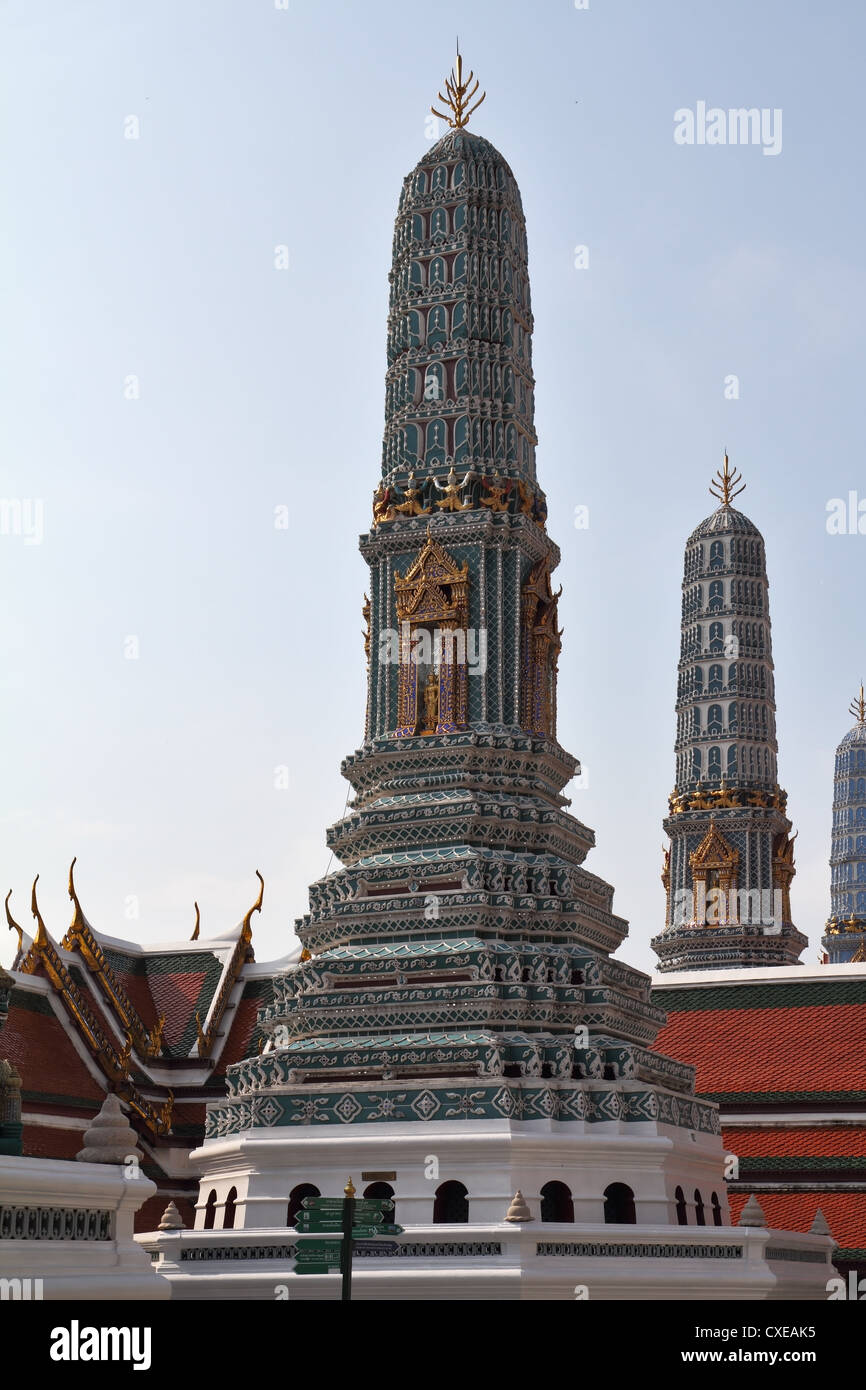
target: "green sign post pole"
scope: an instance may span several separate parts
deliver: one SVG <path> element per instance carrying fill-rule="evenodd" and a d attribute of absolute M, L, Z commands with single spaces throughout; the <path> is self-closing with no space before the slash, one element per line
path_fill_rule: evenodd
<path fill-rule="evenodd" d="M 356 1250 L 366 1255 L 391 1253 L 399 1249 L 395 1242 L 381 1239 L 387 1235 L 403 1233 L 403 1227 L 384 1220 L 385 1212 L 394 1213 L 393 1200 L 381 1198 L 358 1199 L 350 1177 L 342 1198 L 305 1198 L 297 1218 L 297 1235 L 321 1234 L 325 1239 L 316 1241 L 304 1240 L 297 1247 L 295 1271 L 298 1275 L 323 1274 L 339 1268 L 342 1278 L 341 1301 L 351 1301 L 352 1256 Z"/>
<path fill-rule="evenodd" d="M 350 1177 L 344 1191 L 342 1222 L 341 1260 L 342 1288 L 341 1301 L 351 1301 L 353 1231 L 355 1207 L 355 1189 Z"/>

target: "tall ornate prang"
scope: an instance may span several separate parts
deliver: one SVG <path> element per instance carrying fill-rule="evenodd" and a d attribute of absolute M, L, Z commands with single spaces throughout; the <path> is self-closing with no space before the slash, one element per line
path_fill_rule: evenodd
<path fill-rule="evenodd" d="M 397 220 L 392 267 L 383 473 L 361 550 L 372 572 L 364 611 L 368 693 L 363 742 L 342 764 L 354 798 L 327 838 L 339 867 L 310 886 L 310 911 L 295 924 L 301 949 L 272 976 L 272 996 L 257 1014 L 262 1046 L 225 1070 L 225 1095 L 208 1103 L 205 1142 L 189 1156 L 201 1179 L 194 1231 L 153 1233 L 146 1244 L 182 1297 L 203 1292 L 273 1299 L 275 1269 L 294 1301 L 330 1296 L 323 1276 L 308 1280 L 293 1228 L 309 1198 L 339 1196 L 348 1174 L 360 1174 L 364 1197 L 394 1197 L 397 1241 L 358 1249 L 353 1285 L 364 1299 L 572 1299 L 579 1283 L 599 1298 L 780 1297 L 784 1285 L 825 1298 L 830 1237 L 799 1237 L 791 1261 L 776 1272 L 762 1254 L 769 1234 L 730 1228 L 717 1106 L 694 1094 L 694 1070 L 653 1048 L 664 1014 L 652 1003 L 650 977 L 613 957 L 628 927 L 612 910 L 613 889 L 583 866 L 595 836 L 569 812 L 564 791 L 579 765 L 557 742 L 558 595 L 551 578 L 559 559 L 535 476 L 529 302 L 523 217 L 514 176 L 493 145 L 464 129 L 474 92 L 459 63 L 448 88 L 454 126 L 405 179 Z M 713 835 L 699 860 L 706 879 L 738 862 Z"/>
<path fill-rule="evenodd" d="M 866 960 L 866 699 L 862 683 L 858 696 L 848 708 L 856 721 L 836 750 L 831 851 L 831 911 L 822 943 L 831 964 Z"/>
<path fill-rule="evenodd" d="M 665 929 L 653 942 L 661 971 L 795 964 L 807 941 L 791 923 L 789 888 L 795 872 L 791 826 L 785 814 L 787 794 L 778 787 L 773 668 L 764 541 L 754 524 L 731 504 L 745 486 L 739 473 L 731 470 L 727 453 L 709 489 L 720 505 L 690 536 L 686 546 L 683 584 L 681 642 L 677 696 L 676 781 L 664 827 L 672 842 L 663 873 L 666 896 Z"/>
<path fill-rule="evenodd" d="M 693 1096 L 690 1070 L 650 1050 L 663 1015 L 650 1004 L 648 977 L 612 957 L 628 928 L 612 911 L 613 889 L 582 867 L 594 833 L 569 814 L 563 791 L 580 766 L 556 741 L 558 598 L 551 581 L 560 553 L 546 531 L 546 507 L 535 477 L 529 296 L 523 215 L 515 177 L 493 145 L 456 124 L 405 179 L 397 217 L 391 277 L 383 478 L 374 499 L 373 526 L 360 542 L 372 576 L 365 612 L 368 695 L 364 743 L 342 765 L 355 797 L 327 840 L 342 866 L 310 887 L 310 912 L 296 924 L 303 957 L 275 980 L 273 1001 L 259 1016 L 268 1039 L 261 1054 L 229 1068 L 227 1099 L 208 1108 L 208 1142 L 230 1145 L 264 1125 L 295 1155 L 297 1133 L 351 1130 L 358 1153 L 333 1156 L 345 1171 L 369 1166 L 361 1149 L 385 1129 L 420 1153 L 432 1125 L 439 1145 L 451 1143 L 455 1119 L 520 1131 L 525 1122 L 553 1125 L 561 1138 L 599 1122 L 673 1135 L 672 1152 L 700 1131 L 715 1154 L 716 1111 Z M 492 1189 L 482 1195 L 500 1222 L 503 1199 Z M 602 1215 L 604 1183 L 598 1173 L 592 1209 Z"/>

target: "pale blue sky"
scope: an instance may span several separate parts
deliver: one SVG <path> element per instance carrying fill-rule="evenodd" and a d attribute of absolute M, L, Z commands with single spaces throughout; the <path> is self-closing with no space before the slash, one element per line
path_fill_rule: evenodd
<path fill-rule="evenodd" d="M 863 463 L 864 232 L 862 66 L 866 12 L 855 0 L 678 3 L 481 0 L 437 3 L 270 0 L 150 0 L 147 4 L 6 2 L 2 7 L 3 229 L 0 496 L 44 502 L 44 543 L 0 535 L 2 603 L 0 885 L 29 931 L 29 885 L 37 871 L 47 928 L 59 937 L 70 919 L 65 874 L 74 853 L 82 905 L 97 929 L 149 941 L 188 936 L 198 897 L 204 937 L 238 923 L 265 874 L 265 909 L 254 930 L 260 960 L 286 952 L 310 882 L 328 865 L 324 834 L 346 802 L 339 760 L 359 743 L 365 702 L 360 606 L 367 572 L 357 550 L 380 465 L 390 238 L 402 178 L 426 149 L 426 111 L 452 61 L 455 32 L 489 95 L 472 126 L 502 150 L 519 180 L 527 219 L 534 314 L 539 476 L 549 495 L 549 528 L 562 547 L 560 739 L 589 769 L 572 808 L 599 836 L 587 866 L 611 881 L 632 934 L 620 955 L 651 969 L 649 940 L 662 924 L 661 823 L 672 782 L 682 543 L 712 505 L 706 487 L 726 445 L 749 485 L 739 503 L 765 534 L 769 563 L 782 782 L 799 836 L 793 907 L 813 961 L 827 908 L 833 754 L 866 659 L 862 614 L 866 537 L 826 535 L 826 501 L 866 487 Z M 678 147 L 673 112 L 697 104 L 782 108 L 783 149 L 775 158 L 754 147 Z M 290 766 L 291 790 L 274 790 L 274 767 Z M 273 507 L 289 504 L 289 530 L 273 529 Z M 740 400 L 724 400 L 725 374 L 739 375 Z M 274 245 L 289 246 L 289 271 L 274 270 Z M 576 505 L 590 506 L 590 530 L 573 528 Z M 575 245 L 589 246 L 590 269 L 573 268 Z M 128 375 L 140 378 L 140 400 L 123 399 Z M 127 116 L 139 117 L 140 139 L 123 138 Z M 124 659 L 126 637 L 139 638 L 140 659 Z M 10 960 L 13 935 L 1 932 L 0 959 Z M 125 921 L 125 900 L 135 896 L 141 917 Z"/>

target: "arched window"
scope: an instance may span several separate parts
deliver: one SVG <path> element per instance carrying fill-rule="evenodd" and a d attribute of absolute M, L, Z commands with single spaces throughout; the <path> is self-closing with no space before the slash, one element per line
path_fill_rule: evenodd
<path fill-rule="evenodd" d="M 707 733 L 712 736 L 720 736 L 722 732 L 722 710 L 721 705 L 713 703 L 709 706 L 707 720 Z"/>
<path fill-rule="evenodd" d="M 738 711 L 736 702 L 732 702 L 728 708 L 728 731 L 731 735 L 735 735 L 738 730 Z"/>
<path fill-rule="evenodd" d="M 713 1192 L 711 1195 L 711 1204 L 713 1216 L 713 1225 L 719 1227 L 723 1225 L 723 1217 L 720 1202 L 717 1193 Z"/>
<path fill-rule="evenodd" d="M 702 768 L 702 753 L 700 748 L 694 748 L 692 751 L 692 765 L 691 774 L 693 780 L 700 780 Z"/>
<path fill-rule="evenodd" d="M 444 208 L 438 208 L 433 211 L 431 219 L 431 235 L 446 235 L 448 231 L 448 214 Z"/>
<path fill-rule="evenodd" d="M 723 673 L 723 669 L 721 665 L 715 664 L 710 666 L 709 671 L 709 680 L 708 689 L 709 693 L 721 693 L 724 684 Z"/>
<path fill-rule="evenodd" d="M 709 568 L 712 570 L 717 570 L 724 567 L 724 543 L 719 540 L 715 540 L 710 544 Z"/>
<path fill-rule="evenodd" d="M 206 1200 L 203 1229 L 213 1229 L 215 1221 L 215 1212 L 217 1195 L 215 1190 L 211 1190 Z"/>
<path fill-rule="evenodd" d="M 711 653 L 716 654 L 724 654 L 724 631 L 722 622 L 712 622 L 709 628 L 709 645 Z"/>
<path fill-rule="evenodd" d="M 708 608 L 710 612 L 718 612 L 724 605 L 724 583 L 720 580 L 713 580 L 709 586 L 709 597 Z"/>
<path fill-rule="evenodd" d="M 633 1190 L 627 1184 L 617 1183 L 612 1183 L 604 1191 L 605 1204 L 604 1209 L 604 1219 L 606 1224 L 636 1224 L 636 1214 Z"/>
<path fill-rule="evenodd" d="M 469 1217 L 468 1189 L 461 1183 L 453 1180 L 440 1185 L 435 1194 L 433 1224 L 467 1224 Z"/>
<path fill-rule="evenodd" d="M 290 1194 L 288 1208 L 286 1226 L 293 1227 L 296 1223 L 296 1218 L 302 1207 L 304 1199 L 308 1197 L 317 1197 L 321 1195 L 319 1189 L 314 1185 L 306 1183 L 295 1187 Z"/>
<path fill-rule="evenodd" d="M 237 1189 L 233 1186 L 229 1191 L 226 1198 L 223 1217 L 223 1229 L 233 1229 L 235 1222 L 236 1205 L 237 1197 Z"/>
<path fill-rule="evenodd" d="M 438 401 L 444 398 L 444 369 L 442 363 L 436 362 L 429 362 L 427 366 L 424 378 L 423 397 L 425 401 Z"/>
<path fill-rule="evenodd" d="M 693 674 L 694 690 L 697 695 L 703 692 L 704 674 L 702 666 L 695 666 Z"/>
<path fill-rule="evenodd" d="M 696 1222 L 697 1226 L 705 1226 L 706 1222 L 703 1200 L 699 1190 L 695 1188 L 694 1195 Z"/>
<path fill-rule="evenodd" d="M 551 1222 L 574 1223 L 574 1208 L 572 1196 L 569 1187 L 558 1181 L 550 1181 L 541 1188 L 541 1222 Z"/>
<path fill-rule="evenodd" d="M 444 306 L 439 305 L 432 308 L 429 315 L 427 329 L 427 343 L 444 342 L 447 337 L 447 314 Z"/>
<path fill-rule="evenodd" d="M 386 1182 L 374 1182 L 365 1189 L 363 1195 L 365 1199 L 377 1198 L 382 1199 L 393 1200 L 394 1194 L 394 1190 L 392 1186 Z"/>
<path fill-rule="evenodd" d="M 730 744 L 727 750 L 727 770 L 726 775 L 728 780 L 736 780 L 738 773 L 738 763 L 737 746 L 734 744 Z"/>
<path fill-rule="evenodd" d="M 685 1226 L 688 1224 L 686 1201 L 681 1186 L 675 1187 L 676 1216 L 678 1225 Z"/>

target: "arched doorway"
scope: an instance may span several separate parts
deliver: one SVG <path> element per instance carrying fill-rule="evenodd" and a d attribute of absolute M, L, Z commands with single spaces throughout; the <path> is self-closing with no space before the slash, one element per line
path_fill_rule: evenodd
<path fill-rule="evenodd" d="M 622 1183 L 613 1183 L 606 1188 L 604 1193 L 605 1201 L 604 1214 L 605 1224 L 636 1224 L 636 1216 L 634 1196 L 633 1190 L 627 1185 Z"/>
<path fill-rule="evenodd" d="M 574 1206 L 571 1192 L 568 1186 L 558 1181 L 550 1181 L 541 1188 L 541 1222 L 551 1222 L 574 1223 Z"/>
<path fill-rule="evenodd" d="M 468 1190 L 461 1182 L 453 1180 L 440 1185 L 435 1194 L 433 1219 L 435 1224 L 467 1224 L 469 1216 Z"/>

